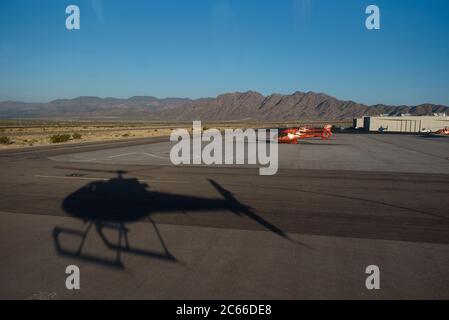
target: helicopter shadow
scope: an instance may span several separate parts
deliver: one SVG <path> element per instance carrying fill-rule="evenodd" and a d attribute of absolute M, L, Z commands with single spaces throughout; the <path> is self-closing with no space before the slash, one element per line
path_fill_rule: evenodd
<path fill-rule="evenodd" d="M 103 181 L 95 181 L 86 185 L 65 198 L 62 203 L 63 210 L 68 214 L 83 221 L 86 226 L 83 230 L 59 227 L 53 228 L 53 240 L 56 251 L 59 255 L 99 264 L 120 269 L 125 269 L 121 258 L 123 253 L 141 256 L 160 260 L 172 263 L 180 263 L 167 246 L 157 225 L 151 217 L 155 214 L 172 213 L 179 212 L 184 214 L 188 212 L 215 211 L 228 211 L 238 216 L 245 216 L 253 220 L 266 229 L 285 239 L 289 239 L 286 233 L 257 214 L 249 207 L 239 202 L 232 193 L 213 180 L 207 180 L 215 188 L 222 198 L 205 198 L 153 191 L 149 190 L 149 186 L 135 178 L 125 178 L 126 171 L 117 171 L 117 177 Z M 130 243 L 128 236 L 129 230 L 125 225 L 140 221 L 148 221 L 152 226 L 161 246 L 161 250 L 149 250 L 133 247 Z M 115 258 L 108 259 L 86 253 L 85 249 L 87 236 L 93 229 L 106 247 L 115 254 Z M 61 236 L 79 238 L 79 245 L 75 248 L 70 249 L 63 245 Z M 117 237 L 114 241 L 106 235 L 106 230 L 117 232 Z"/>

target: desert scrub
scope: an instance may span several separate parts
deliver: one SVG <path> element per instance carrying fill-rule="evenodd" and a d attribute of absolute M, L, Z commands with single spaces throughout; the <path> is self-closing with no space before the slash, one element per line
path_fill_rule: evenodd
<path fill-rule="evenodd" d="M 82 135 L 79 133 L 74 133 L 72 136 L 73 139 L 78 140 L 82 138 Z"/>
<path fill-rule="evenodd" d="M 69 141 L 71 137 L 69 134 L 56 134 L 58 135 L 54 135 L 50 136 L 50 139 L 51 143 L 61 143 Z"/>
<path fill-rule="evenodd" d="M 5 136 L 0 136 L 0 144 L 10 144 L 12 143 L 9 137 Z"/>

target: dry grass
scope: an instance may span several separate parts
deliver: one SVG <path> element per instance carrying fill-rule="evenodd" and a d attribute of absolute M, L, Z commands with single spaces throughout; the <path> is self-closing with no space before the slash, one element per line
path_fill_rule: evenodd
<path fill-rule="evenodd" d="M 149 129 L 116 129 L 112 128 L 106 131 L 88 130 L 81 130 L 78 128 L 75 130 L 64 131 L 47 129 L 43 132 L 35 132 L 35 130 L 27 131 L 29 130 L 24 129 L 19 132 L 15 129 L 4 131 L 3 135 L 8 137 L 12 143 L 0 145 L 0 149 L 20 148 L 34 146 L 40 146 L 52 144 L 50 137 L 54 135 L 59 135 L 65 133 L 70 134 L 72 138 L 70 140 L 63 143 L 78 143 L 100 141 L 106 141 L 141 138 L 150 137 L 169 136 L 171 131 L 170 129 Z M 78 139 L 73 138 L 73 133 L 79 133 L 82 137 Z"/>

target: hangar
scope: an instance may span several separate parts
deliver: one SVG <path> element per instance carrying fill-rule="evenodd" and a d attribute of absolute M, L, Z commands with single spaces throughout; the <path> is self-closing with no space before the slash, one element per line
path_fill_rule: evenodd
<path fill-rule="evenodd" d="M 449 117 L 444 114 L 438 114 L 431 116 L 412 116 L 408 115 L 396 116 L 377 116 L 354 119 L 354 128 L 362 128 L 367 131 L 376 132 L 395 132 L 410 133 L 433 132 L 449 127 Z"/>

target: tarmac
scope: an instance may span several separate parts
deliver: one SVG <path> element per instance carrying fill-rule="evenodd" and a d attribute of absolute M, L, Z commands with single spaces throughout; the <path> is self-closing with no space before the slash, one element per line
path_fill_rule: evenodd
<path fill-rule="evenodd" d="M 337 134 L 329 141 L 307 140 L 298 145 L 279 145 L 279 172 L 273 176 L 259 176 L 257 166 L 172 166 L 168 159 L 172 144 L 166 138 L 44 147 L 0 152 L 0 298 L 5 299 L 383 299 L 449 299 L 449 277 L 447 273 L 449 262 L 449 138 L 412 135 Z M 81 269 L 81 290 L 71 291 L 65 288 L 65 267 L 75 264 Z M 381 290 L 367 290 L 365 268 L 370 265 L 378 265 L 381 273 Z"/>

